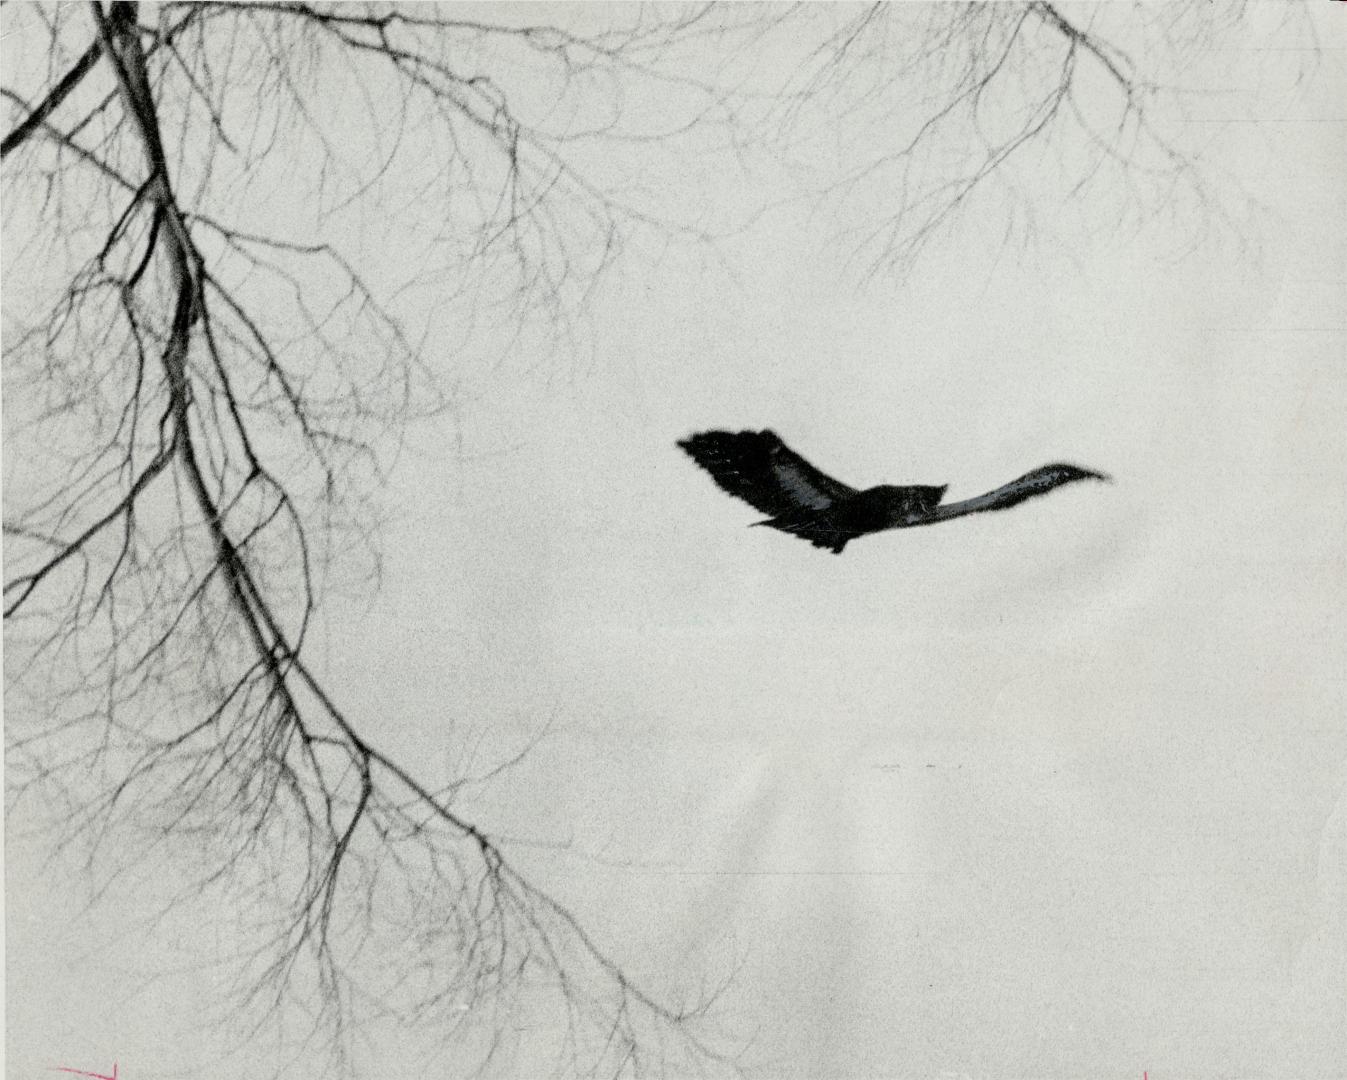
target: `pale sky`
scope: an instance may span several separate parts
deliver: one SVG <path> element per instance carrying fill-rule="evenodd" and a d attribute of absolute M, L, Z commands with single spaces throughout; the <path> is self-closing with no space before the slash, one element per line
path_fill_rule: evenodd
<path fill-rule="evenodd" d="M 752 1077 L 1347 1077 L 1347 434 L 1347 129 L 1343 15 L 1314 6 L 1322 55 L 1293 92 L 1252 79 L 1193 107 L 1216 170 L 1263 204 L 1245 223 L 1250 250 L 1217 235 L 1177 258 L 1166 227 L 1024 249 L 970 223 L 934 243 L 909 277 L 856 280 L 832 218 L 796 201 L 775 208 L 706 257 L 688 248 L 623 263 L 594 301 L 579 359 L 509 360 L 453 414 L 415 427 L 390 477 L 380 593 L 330 606 L 319 646 L 330 687 L 390 751 L 434 774 L 486 771 L 550 726 L 523 760 L 463 803 L 488 832 L 571 847 L 506 846 L 655 995 L 734 974 L 718 1013 Z M 187 911 L 147 935 L 117 901 L 82 910 L 89 886 L 67 859 L 44 864 L 42 845 L 10 835 L 7 877 L 8 1059 L 12 1076 L 118 1064 L 122 1080 L 247 1075 L 299 1054 L 284 1075 L 307 1077 L 301 1047 L 272 1041 L 235 1052 L 213 1021 L 231 1010 L 212 974 L 184 968 L 211 912 Z M 949 483 L 952 500 L 985 491 L 1048 461 L 1066 460 L 1113 474 L 1112 486 L 1076 484 L 1008 512 L 860 539 L 837 558 L 775 531 L 745 528 L 757 513 L 720 492 L 674 445 L 691 431 L 770 427 L 817 466 L 851 484 Z M 371 1077 L 459 1075 L 432 1031 L 374 1032 L 360 1053 Z M 500 1075 L 542 1076 L 552 1061 L 523 1059 Z"/>

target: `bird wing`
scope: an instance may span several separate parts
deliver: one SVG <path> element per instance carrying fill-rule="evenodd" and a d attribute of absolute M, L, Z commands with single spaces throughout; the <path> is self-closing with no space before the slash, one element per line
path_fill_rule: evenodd
<path fill-rule="evenodd" d="M 713 431 L 695 434 L 678 443 L 709 474 L 721 489 L 774 517 L 806 510 L 822 511 L 838 501 L 854 497 L 858 491 L 826 475 L 787 447 L 773 431 Z"/>
<path fill-rule="evenodd" d="M 1109 482 L 1110 478 L 1105 474 L 1065 463 L 1055 463 L 1038 468 L 992 491 L 976 497 L 940 507 L 938 515 L 945 519 L 978 512 L 1001 510 L 1013 507 L 1029 499 L 1043 494 L 1061 485 L 1087 479 Z"/>

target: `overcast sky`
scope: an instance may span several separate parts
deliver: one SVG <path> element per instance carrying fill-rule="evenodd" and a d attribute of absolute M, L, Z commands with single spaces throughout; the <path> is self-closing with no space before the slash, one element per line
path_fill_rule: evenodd
<path fill-rule="evenodd" d="M 932 245 L 909 277 L 857 280 L 834 220 L 797 201 L 779 205 L 707 257 L 686 247 L 624 263 L 592 303 L 583 353 L 535 365 L 514 356 L 452 415 L 414 430 L 391 475 L 381 591 L 330 608 L 319 647 L 330 686 L 396 755 L 434 770 L 486 771 L 549 726 L 537 746 L 469 803 L 486 830 L 570 848 L 519 847 L 514 854 L 655 992 L 735 973 L 720 1013 L 753 1076 L 1338 1077 L 1347 1061 L 1347 484 L 1347 192 L 1343 13 L 1313 6 L 1322 54 L 1295 91 L 1250 78 L 1261 39 L 1233 34 L 1228 92 L 1193 105 L 1217 174 L 1262 205 L 1242 223 L 1247 249 L 1218 234 L 1176 259 L 1169 227 L 1009 246 L 974 221 Z M 226 1038 L 204 1020 L 228 1013 L 210 974 L 178 970 L 181 927 L 148 937 L 108 904 L 83 912 L 88 887 L 66 862 L 42 863 L 42 847 L 10 836 L 7 903 L 9 1066 L 16 1077 L 60 1065 L 97 1070 L 118 1060 L 121 1078 L 248 1075 L 283 1052 L 269 1043 L 226 1058 Z M 979 493 L 1053 460 L 1109 472 L 1113 485 L 1072 485 L 1011 512 L 860 539 L 837 558 L 775 531 L 746 528 L 756 512 L 722 494 L 674 445 L 694 430 L 770 427 L 822 469 L 851 484 L 949 484 L 950 499 Z M 383 1076 L 458 1075 L 429 1031 L 367 1047 Z M 765 177 L 764 205 L 787 189 Z"/>

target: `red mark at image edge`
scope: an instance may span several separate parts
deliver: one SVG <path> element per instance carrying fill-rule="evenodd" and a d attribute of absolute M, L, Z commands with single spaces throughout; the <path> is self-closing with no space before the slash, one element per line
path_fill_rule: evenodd
<path fill-rule="evenodd" d="M 115 1061 L 110 1075 L 65 1067 L 55 1067 L 53 1071 L 59 1072 L 82 1077 L 90 1078 L 90 1080 L 118 1080 L 118 1066 Z"/>

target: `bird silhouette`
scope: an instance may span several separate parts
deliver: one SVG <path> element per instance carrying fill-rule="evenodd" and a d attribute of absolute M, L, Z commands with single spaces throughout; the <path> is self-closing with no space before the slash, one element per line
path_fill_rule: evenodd
<path fill-rule="evenodd" d="M 692 435 L 678 443 L 721 489 L 771 516 L 753 524 L 769 526 L 840 554 L 848 542 L 867 534 L 890 529 L 928 525 L 976 513 L 1009 508 L 1067 483 L 1089 479 L 1108 481 L 1108 475 L 1068 464 L 1056 463 L 1040 467 L 997 489 L 963 501 L 941 504 L 947 486 L 876 486 L 860 491 L 828 476 L 793 451 L 772 430 L 735 432 L 709 431 Z"/>

